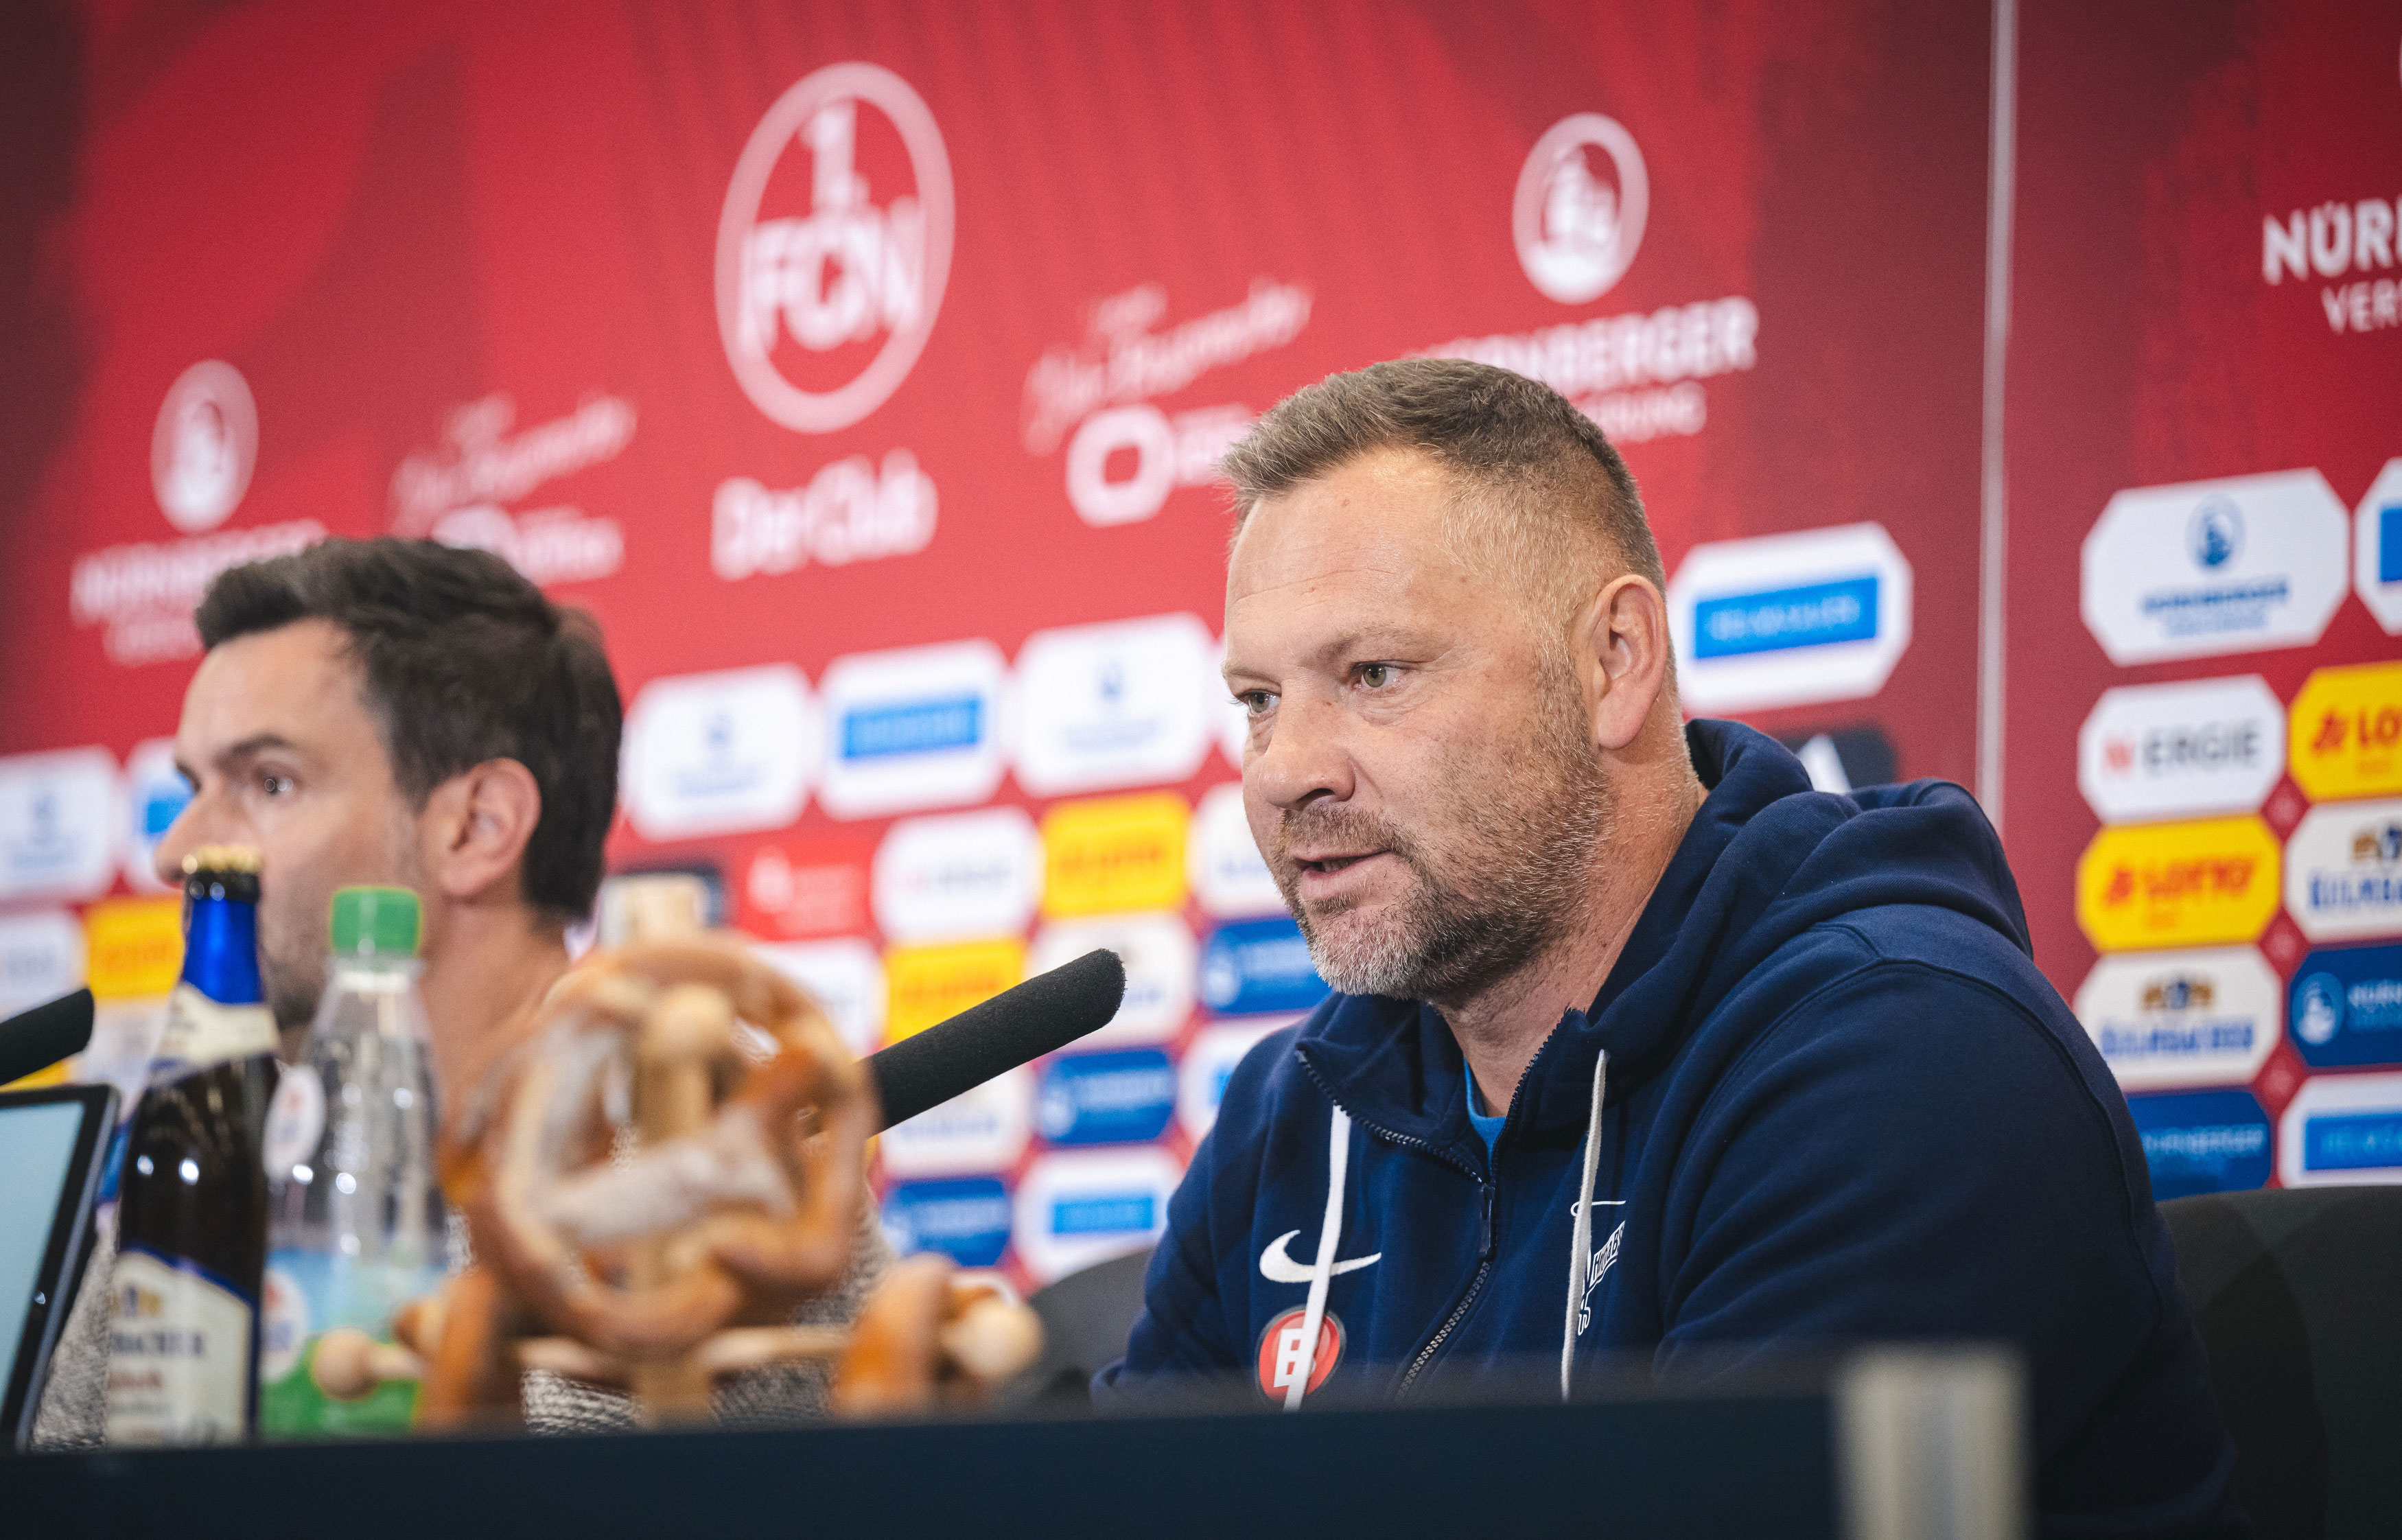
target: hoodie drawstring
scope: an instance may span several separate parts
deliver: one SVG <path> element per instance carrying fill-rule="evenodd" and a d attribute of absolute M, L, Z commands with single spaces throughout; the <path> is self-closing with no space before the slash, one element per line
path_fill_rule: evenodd
<path fill-rule="evenodd" d="M 1572 1243 L 1560 1365 L 1560 1390 L 1564 1401 L 1568 1399 L 1579 1316 L 1583 1300 L 1592 1238 L 1592 1214 L 1599 1157 L 1607 1079 L 1608 1055 L 1605 1050 L 1598 1054 L 1592 1082 L 1588 1124 L 1584 1142 L 1579 1201 L 1573 1211 Z"/>
<path fill-rule="evenodd" d="M 1316 1258 L 1312 1267 L 1303 1325 L 1302 1350 L 1297 1368 L 1287 1389 L 1283 1409 L 1292 1411 L 1300 1409 L 1315 1369 L 1315 1357 L 1339 1244 L 1352 1119 L 1337 1105 L 1332 1111 L 1329 1159 L 1328 1196 Z"/>

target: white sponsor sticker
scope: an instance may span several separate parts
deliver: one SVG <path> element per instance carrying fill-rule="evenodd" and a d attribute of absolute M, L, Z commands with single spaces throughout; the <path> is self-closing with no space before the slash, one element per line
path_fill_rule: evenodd
<path fill-rule="evenodd" d="M 1239 782 L 1212 787 L 1202 798 L 1191 826 L 1188 869 L 1194 891 L 1204 910 L 1217 917 L 1239 917 L 1285 912 L 1285 903 L 1249 826 Z"/>
<path fill-rule="evenodd" d="M 1196 940 L 1180 916 L 1170 912 L 1117 915 L 1054 923 L 1039 933 L 1028 956 L 1028 975 L 1048 971 L 1098 948 L 1115 952 L 1125 965 L 1126 989 L 1121 1007 L 1110 1023 L 1073 1045 L 1077 1050 L 1166 1043 L 1177 1036 L 1193 1011 L 1198 951 Z"/>
<path fill-rule="evenodd" d="M 0 915 L 0 1018 L 8 1016 L 72 991 L 83 983 L 85 953 L 82 927 L 72 914 L 55 910 L 6 915 Z"/>
<path fill-rule="evenodd" d="M 947 284 L 955 215 L 951 170 L 940 131 L 923 99 L 902 77 L 877 64 L 847 62 L 819 69 L 790 88 L 770 106 L 739 156 L 722 211 L 716 249 L 715 292 L 721 337 L 730 366 L 752 404 L 771 419 L 795 432 L 823 433 L 846 428 L 873 413 L 906 378 L 930 336 Z M 877 344 L 860 371 L 837 385 L 797 384 L 782 355 L 820 355 L 858 344 Z M 872 181 L 859 151 L 862 131 L 897 135 L 910 167 L 907 185 Z M 806 213 L 766 207 L 770 186 L 809 189 Z"/>
<path fill-rule="evenodd" d="M 129 839 L 123 867 L 129 884 L 138 892 L 164 892 L 172 889 L 156 873 L 157 846 L 191 799 L 191 788 L 174 766 L 173 739 L 157 737 L 138 744 L 129 756 L 126 766 Z"/>
<path fill-rule="evenodd" d="M 1304 1018 L 1290 1014 L 1257 1018 L 1220 1020 L 1203 1029 L 1187 1048 L 1179 1066 L 1178 1121 L 1189 1136 L 1196 1142 L 1212 1131 L 1228 1080 L 1244 1057 L 1263 1039 Z"/>
<path fill-rule="evenodd" d="M 1148 1248 L 1165 1230 L 1169 1201 L 1182 1175 L 1181 1164 L 1164 1149 L 1139 1148 L 1084 1153 L 1054 1153 L 1041 1157 L 1029 1168 L 1015 1192 L 1014 1238 L 1018 1258 L 1038 1285 L 1108 1258 Z"/>
<path fill-rule="evenodd" d="M 2086 624 L 2112 662 L 2120 665 L 2227 654 L 2315 642 L 2340 603 L 2346 587 L 2349 518 L 2323 476 L 2313 469 L 2125 490 L 2113 496 L 2082 546 L 2081 612 Z"/>
<path fill-rule="evenodd" d="M 1006 661 L 990 641 L 972 640 L 847 656 L 832 663 L 820 684 L 828 743 L 820 801 L 835 818 L 853 818 L 987 802 L 1003 777 Z"/>
<path fill-rule="evenodd" d="M 640 692 L 627 719 L 624 783 L 628 810 L 635 830 L 648 840 L 665 840 L 786 827 L 799 817 L 820 753 L 821 724 L 804 676 L 791 665 L 770 666 L 654 680 Z"/>
<path fill-rule="evenodd" d="M 1180 781 L 1193 775 L 1208 752 L 1216 722 L 1206 703 L 1224 692 L 1212 674 L 1219 649 L 1209 630 L 1192 614 L 1175 615 L 1042 631 L 1028 639 L 1017 659 L 1020 737 L 1016 776 L 1028 791 L 1040 797 Z"/>
<path fill-rule="evenodd" d="M 875 854 L 871 874 L 871 901 L 879 928 L 889 942 L 914 942 L 1021 933 L 1030 922 L 1041 898 L 1043 872 L 1040 833 L 1023 809 L 1004 807 L 969 813 L 906 819 L 894 824 Z"/>
<path fill-rule="evenodd" d="M 1683 703 L 1690 713 L 1752 709 L 1866 697 L 1879 691 L 1911 641 L 1913 570 L 1880 524 L 1863 524 L 1700 544 L 1691 549 L 1671 581 L 1667 595 Z"/>
<path fill-rule="evenodd" d="M 2362 601 L 2388 635 L 2402 635 L 2402 458 L 2388 460 L 2355 511 L 2354 555 L 2354 587 Z"/>
<path fill-rule="evenodd" d="M 1008 1170 L 1024 1152 L 1031 1137 L 1035 1084 L 1033 1071 L 1022 1066 L 890 1129 L 878 1137 L 877 1147 L 885 1174 L 896 1180 Z"/>
<path fill-rule="evenodd" d="M 2105 691 L 2079 730 L 2078 785 L 2090 805 L 2104 822 L 2126 822 L 2255 811 L 2284 774 L 2286 743 L 2284 708 L 2262 678 L 2249 675 L 2181 683 L 2118 687 Z"/>
<path fill-rule="evenodd" d="M 759 956 L 808 992 L 824 1011 L 853 1057 L 863 1057 L 881 1046 L 885 1024 L 886 986 L 880 956 L 873 945 L 862 938 L 845 938 L 822 942 L 753 944 Z"/>
<path fill-rule="evenodd" d="M 2278 1176 L 2286 1187 L 2402 1183 L 2402 1072 L 2316 1076 L 2307 1079 L 2283 1114 L 2279 1126 Z"/>
<path fill-rule="evenodd" d="M 2243 946 L 2104 956 L 2076 995 L 2076 1012 L 2124 1090 L 2133 1092 L 2247 1084 L 2279 1040 L 2283 992 L 2276 975 L 2255 948 Z"/>
<path fill-rule="evenodd" d="M 0 758 L 0 902 L 33 898 L 85 899 L 104 894 L 114 881 L 122 821 L 119 785 L 115 759 L 104 749 L 87 748 Z"/>
<path fill-rule="evenodd" d="M 2402 935 L 2402 799 L 2320 804 L 2302 819 L 2287 845 L 2285 862 L 2286 908 L 2306 936 L 2313 942 L 2354 940 Z"/>

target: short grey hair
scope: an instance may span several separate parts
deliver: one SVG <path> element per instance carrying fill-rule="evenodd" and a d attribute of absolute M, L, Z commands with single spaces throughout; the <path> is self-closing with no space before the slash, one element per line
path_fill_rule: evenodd
<path fill-rule="evenodd" d="M 1233 484 L 1237 531 L 1255 506 L 1377 449 L 1401 449 L 1424 454 L 1454 474 L 1463 494 L 1453 529 L 1463 544 L 1495 555 L 1525 591 L 1552 590 L 1587 563 L 1594 538 L 1627 570 L 1665 589 L 1664 571 L 1635 482 L 1619 454 L 1594 421 L 1550 387 L 1505 369 L 1459 359 L 1412 358 L 1332 375 L 1289 396 L 1265 415 L 1221 461 L 1221 473 Z"/>

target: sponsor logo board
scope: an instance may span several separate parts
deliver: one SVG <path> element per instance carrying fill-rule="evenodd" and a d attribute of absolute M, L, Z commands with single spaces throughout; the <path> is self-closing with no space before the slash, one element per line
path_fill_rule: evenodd
<path fill-rule="evenodd" d="M 1213 673 L 1218 653 L 1216 640 L 1198 618 L 1178 615 L 1048 630 L 1031 636 L 1018 654 L 1016 671 L 1020 705 L 1016 778 L 1031 793 L 1044 797 L 1186 780 L 1200 767 L 1217 722 L 1207 703 L 1224 694 Z"/>
<path fill-rule="evenodd" d="M 911 818 L 894 823 L 877 851 L 872 867 L 871 894 L 877 925 L 890 941 L 914 942 L 1023 931 L 1033 916 L 1043 887 L 1042 843 L 1031 819 L 1020 808 L 1005 807 Z"/>
<path fill-rule="evenodd" d="M 2346 585 L 2348 518 L 2324 477 L 2313 469 L 2120 491 L 2112 498 L 2082 546 L 2081 612 L 2086 624 L 2112 662 L 2119 665 L 2234 653 L 2315 642 L 2340 603 Z"/>
<path fill-rule="evenodd" d="M 122 818 L 117 763 L 104 749 L 87 748 L 0 757 L 0 902 L 36 898 L 81 899 L 105 892 L 115 879 Z"/>
<path fill-rule="evenodd" d="M 2402 1182 L 2402 1072 L 2315 1076 L 2306 1079 L 2282 1116 L 2278 1132 L 2277 1174 L 2284 1186 L 2298 1187 Z"/>
<path fill-rule="evenodd" d="M 722 212 L 716 249 L 715 291 L 721 337 L 730 365 L 746 396 L 770 419 L 796 432 L 821 433 L 847 428 L 874 412 L 906 378 L 929 337 L 947 283 L 955 218 L 951 170 L 940 132 L 922 97 L 896 74 L 875 64 L 847 62 L 815 71 L 779 96 L 755 129 L 737 162 Z M 774 189 L 808 187 L 807 210 L 769 209 Z M 908 168 L 906 178 L 869 170 L 878 159 Z M 877 151 L 896 135 L 898 159 Z M 790 157 L 794 174 L 777 176 Z"/>
<path fill-rule="evenodd" d="M 2130 1092 L 2249 1083 L 2276 1044 L 2282 990 L 2276 975 L 2255 948 L 2244 946 L 2104 956 L 2076 995 L 2076 1012 L 2122 1087 Z"/>
<path fill-rule="evenodd" d="M 0 1017 L 5 1017 L 72 991 L 85 981 L 85 940 L 83 929 L 72 914 L 55 910 L 0 915 Z"/>
<path fill-rule="evenodd" d="M 2257 939 L 2277 910 L 2281 850 L 2271 832 L 2257 816 L 2102 829 L 2080 856 L 2078 871 L 2078 923 L 2098 951 L 2247 942 Z"/>
<path fill-rule="evenodd" d="M 2402 934 L 2402 799 L 2324 804 L 2311 810 L 2296 829 L 2285 851 L 2285 904 L 2305 936 L 2313 941 L 2345 941 Z"/>
<path fill-rule="evenodd" d="M 99 1000 L 162 998 L 171 993 L 179 975 L 184 949 L 181 896 L 105 900 L 90 906 L 84 917 L 85 981 Z"/>
<path fill-rule="evenodd" d="M 1045 862 L 1042 905 L 1045 914 L 1056 917 L 1180 907 L 1186 896 L 1184 865 L 1189 834 L 1189 808 L 1180 794 L 1161 792 L 1060 804 L 1046 811 L 1042 826 Z"/>
<path fill-rule="evenodd" d="M 886 1032 L 888 1043 L 900 1041 L 1015 986 L 1025 979 L 1025 947 L 1019 940 L 1010 937 L 891 949 L 884 956 L 887 989 Z"/>
<path fill-rule="evenodd" d="M 1248 1015 L 1310 1011 L 1329 991 L 1316 972 L 1298 926 L 1290 916 L 1227 923 L 1211 932 L 1204 947 L 1199 986 L 1204 1004 L 1215 1014 Z"/>
<path fill-rule="evenodd" d="M 1018 1258 L 1033 1279 L 1042 1284 L 1097 1262 L 1149 1247 L 1165 1229 L 1169 1201 L 1182 1175 L 1180 1163 L 1166 1151 L 1155 1148 L 1057 1152 L 1037 1158 L 1018 1184 L 1015 1200 L 1015 1242 Z"/>
<path fill-rule="evenodd" d="M 2402 457 L 2388 461 L 2355 511 L 2354 542 L 2354 587 L 2362 601 L 2388 635 L 2402 635 Z"/>
<path fill-rule="evenodd" d="M 877 1147 L 884 1174 L 896 1179 L 1004 1171 L 1015 1164 L 1026 1151 L 1031 1137 L 1035 1077 L 1032 1071 L 1022 1066 L 890 1129 L 877 1138 Z"/>
<path fill-rule="evenodd" d="M 1238 782 L 1212 787 L 1202 798 L 1194 818 L 1187 862 L 1194 893 L 1204 910 L 1218 917 L 1239 917 L 1285 912 L 1284 901 L 1250 832 Z"/>
<path fill-rule="evenodd" d="M 743 872 L 739 889 L 745 924 L 754 931 L 794 938 L 836 935 L 864 930 L 870 923 L 869 872 L 877 842 L 869 834 L 855 832 L 766 844 L 755 849 Z"/>
<path fill-rule="evenodd" d="M 1198 1032 L 1179 1064 L 1178 1123 L 1195 1143 L 1211 1132 L 1230 1078 L 1244 1057 L 1262 1040 L 1301 1019 L 1296 1016 L 1280 1015 L 1259 1019 L 1215 1021 Z"/>
<path fill-rule="evenodd" d="M 1193 1011 L 1198 943 L 1180 914 L 1156 912 L 1049 924 L 1038 934 L 1027 962 L 1029 974 L 1046 972 L 1098 948 L 1116 952 L 1125 967 L 1126 987 L 1123 1003 L 1109 1024 L 1079 1041 L 1082 1047 L 1164 1044 L 1176 1037 Z"/>
<path fill-rule="evenodd" d="M 1881 525 L 1862 524 L 1695 545 L 1678 568 L 1667 594 L 1682 696 L 1690 711 L 1739 710 L 1858 698 L 1879 691 L 1910 642 L 1912 619 L 1912 570 Z"/>
<path fill-rule="evenodd" d="M 627 718 L 624 779 L 628 818 L 644 839 L 661 841 L 784 827 L 799 817 L 820 754 L 820 722 L 806 681 L 798 669 L 789 665 L 769 666 L 653 680 L 640 691 Z"/>
<path fill-rule="evenodd" d="M 2086 799 L 2104 822 L 2126 822 L 2257 810 L 2285 769 L 2285 715 L 2277 697 L 2258 676 L 2106 689 L 2084 722 L 2078 735 L 2078 782 Z"/>
<path fill-rule="evenodd" d="M 129 837 L 123 867 L 128 881 L 137 891 L 159 892 L 170 890 L 155 871 L 157 846 L 191 799 L 191 788 L 174 766 L 173 739 L 158 738 L 139 743 L 129 755 L 126 766 Z"/>
<path fill-rule="evenodd" d="M 2272 1163 L 2272 1135 L 2269 1119 L 2253 1094 L 2241 1089 L 2130 1095 L 2127 1102 L 2148 1164 L 2156 1201 L 2200 1193 L 2257 1189 L 2266 1184 Z"/>
<path fill-rule="evenodd" d="M 1037 1107 L 1037 1129 L 1047 1142 L 1057 1145 L 1124 1144 L 1152 1141 L 1165 1131 L 1176 1106 L 1176 1069 L 1166 1052 L 1153 1047 L 1109 1052 L 1061 1054 L 1050 1060 L 1042 1070 Z"/>
<path fill-rule="evenodd" d="M 824 808 L 837 818 L 852 818 L 979 803 L 990 798 L 1003 777 L 1005 659 L 989 641 L 972 640 L 841 657 L 829 667 L 819 686 L 827 729 L 826 770 L 818 794 Z"/>
<path fill-rule="evenodd" d="M 942 1252 L 964 1268 L 989 1268 L 999 1264 L 1010 1239 L 1012 1214 L 1006 1187 L 997 1176 L 977 1176 L 956 1179 L 900 1183 L 888 1191 L 881 1208 L 881 1224 L 895 1251 L 903 1256 L 923 1251 Z"/>
<path fill-rule="evenodd" d="M 883 1045 L 888 990 L 881 957 L 871 943 L 858 937 L 810 942 L 754 943 L 753 949 L 761 957 L 804 989 L 825 1012 L 847 1049 L 854 1057 L 863 1057 Z"/>
<path fill-rule="evenodd" d="M 2402 662 L 2321 667 L 2311 674 L 2296 696 L 2291 716 L 2290 768 L 2296 783 L 2314 801 L 2402 794 Z"/>
<path fill-rule="evenodd" d="M 2290 998 L 2291 1035 L 2302 1058 L 2313 1067 L 2331 1068 L 2402 1064 L 2402 944 L 2319 950 L 2309 954 L 2295 973 Z"/>

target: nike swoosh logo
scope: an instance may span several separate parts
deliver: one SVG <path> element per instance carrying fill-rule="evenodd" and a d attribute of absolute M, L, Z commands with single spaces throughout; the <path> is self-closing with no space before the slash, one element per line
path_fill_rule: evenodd
<path fill-rule="evenodd" d="M 1289 1244 L 1301 1233 L 1297 1229 L 1280 1235 L 1262 1252 L 1259 1270 L 1268 1281 L 1291 1284 L 1308 1284 L 1311 1280 L 1311 1269 L 1291 1259 L 1288 1252 Z M 1331 1273 L 1338 1275 L 1363 1269 L 1380 1260 L 1381 1253 L 1335 1262 Z"/>

